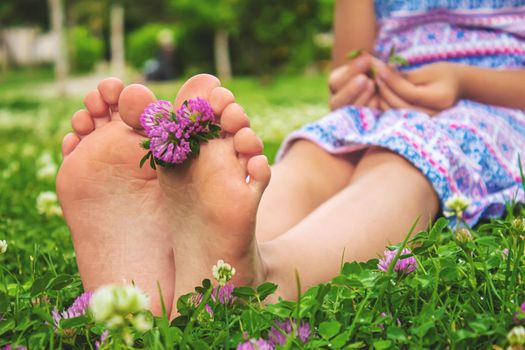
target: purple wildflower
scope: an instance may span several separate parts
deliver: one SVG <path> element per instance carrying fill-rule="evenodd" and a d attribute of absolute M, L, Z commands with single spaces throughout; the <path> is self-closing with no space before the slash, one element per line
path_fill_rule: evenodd
<path fill-rule="evenodd" d="M 189 132 L 192 134 L 196 133 L 207 132 L 206 123 L 213 122 L 215 118 L 213 111 L 209 103 L 205 100 L 201 98 L 197 97 L 198 98 L 190 99 L 179 108 L 176 112 L 176 116 L 179 123 L 184 122 L 182 123 L 187 124 Z"/>
<path fill-rule="evenodd" d="M 6 346 L 0 348 L 0 350 L 27 350 L 27 348 L 23 346 L 17 346 L 16 348 L 12 348 L 14 347 L 10 344 L 9 344 L 5 345 Z"/>
<path fill-rule="evenodd" d="M 237 348 L 235 349 L 240 350 L 273 350 L 274 348 L 273 344 L 261 338 L 257 339 L 251 339 L 243 343 L 238 344 Z"/>
<path fill-rule="evenodd" d="M 213 317 L 214 314 L 212 309 L 207 303 L 205 306 L 205 310 L 207 311 L 211 318 L 212 317 Z"/>
<path fill-rule="evenodd" d="M 223 286 L 221 286 L 215 287 L 211 295 L 212 300 L 217 303 L 217 296 L 218 298 L 218 302 L 221 304 L 225 304 L 225 305 L 229 304 L 234 301 L 235 298 L 232 296 L 233 288 L 234 290 L 234 285 L 230 283 L 228 283 Z M 218 290 L 218 296 L 217 293 L 217 288 Z"/>
<path fill-rule="evenodd" d="M 109 331 L 105 330 L 101 335 L 99 341 L 96 341 L 95 344 L 95 348 L 98 350 L 101 346 L 105 345 L 104 343 L 106 339 L 109 335 Z"/>
<path fill-rule="evenodd" d="M 165 125 L 159 127 L 155 134 L 151 134 L 150 149 L 154 157 L 161 160 L 166 163 L 173 164 L 181 164 L 186 160 L 191 152 L 189 141 L 181 138 L 175 144 L 172 135 L 178 131 L 174 131 L 177 127 L 172 124 L 162 123 Z"/>
<path fill-rule="evenodd" d="M 308 323 L 305 322 L 300 324 L 297 331 L 297 335 L 302 343 L 306 343 L 308 340 L 310 336 L 310 327 Z"/>
<path fill-rule="evenodd" d="M 144 111 L 140 118 L 141 125 L 148 135 L 151 129 L 155 129 L 160 124 L 161 120 L 165 120 L 170 119 L 173 107 L 170 101 L 159 100 L 154 103 L 150 103 Z"/>
<path fill-rule="evenodd" d="M 170 102 L 161 100 L 150 104 L 144 111 L 140 118 L 141 124 L 145 130 L 148 137 L 150 139 L 149 148 L 154 158 L 168 164 L 181 164 L 188 158 L 192 151 L 191 145 L 199 144 L 205 136 L 210 134 L 210 124 L 215 122 L 215 117 L 212 109 L 209 103 L 205 100 L 201 98 L 195 98 L 187 101 L 173 114 L 173 106 Z"/>
<path fill-rule="evenodd" d="M 407 274 L 412 272 L 417 268 L 417 263 L 415 257 L 411 256 L 403 259 L 398 259 L 394 268 L 394 272 L 403 273 Z M 398 251 L 397 249 L 392 251 L 387 249 L 384 253 L 384 257 L 379 260 L 378 267 L 379 270 L 386 272 L 394 259 Z M 399 256 L 407 255 L 411 254 L 410 249 L 404 248 Z"/>
<path fill-rule="evenodd" d="M 56 327 L 59 327 L 60 321 L 62 319 L 67 319 L 81 316 L 86 314 L 93 292 L 85 292 L 79 296 L 68 309 L 63 311 L 59 313 L 56 308 L 52 312 L 52 316 Z"/>
<path fill-rule="evenodd" d="M 272 344 L 277 345 L 283 345 L 286 343 L 286 339 L 288 335 L 292 334 L 293 326 L 291 319 L 284 322 L 276 321 L 274 325 L 270 330 L 269 335 L 269 339 Z M 310 327 L 308 323 L 304 322 L 300 322 L 296 330 L 296 334 L 297 336 L 303 344 L 307 342 L 310 336 Z M 294 325 L 297 326 L 297 324 L 294 320 Z"/>
<path fill-rule="evenodd" d="M 525 302 L 523 302 L 520 307 L 520 308 L 514 315 L 513 319 L 516 324 L 525 324 Z"/>
<path fill-rule="evenodd" d="M 203 297 L 202 293 L 192 293 L 192 295 L 190 299 L 188 300 L 188 304 L 190 307 L 197 308 L 200 304 L 203 298 Z"/>

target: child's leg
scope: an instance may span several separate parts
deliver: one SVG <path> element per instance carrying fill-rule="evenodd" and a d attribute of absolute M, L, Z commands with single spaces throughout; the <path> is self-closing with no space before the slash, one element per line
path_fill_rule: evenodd
<path fill-rule="evenodd" d="M 257 217 L 257 239 L 261 242 L 273 239 L 287 231 L 304 218 L 325 201 L 347 186 L 362 152 L 356 153 L 349 156 L 329 154 L 311 141 L 299 140 L 294 143 L 282 161 L 272 167 L 272 179 L 261 200 Z"/>
<path fill-rule="evenodd" d="M 287 298 L 293 298 L 296 294 L 294 280 L 294 269 L 298 270 L 305 288 L 325 281 L 338 273 L 344 248 L 346 261 L 366 260 L 381 253 L 388 242 L 396 243 L 402 240 L 417 217 L 420 217 L 416 230 L 423 229 L 436 214 L 439 207 L 438 197 L 424 175 L 403 158 L 389 151 L 378 148 L 371 148 L 363 157 L 357 166 L 348 187 L 334 196 L 314 211 L 296 226 L 275 240 L 261 244 L 260 251 L 268 269 L 267 279 L 279 284 L 279 294 Z"/>

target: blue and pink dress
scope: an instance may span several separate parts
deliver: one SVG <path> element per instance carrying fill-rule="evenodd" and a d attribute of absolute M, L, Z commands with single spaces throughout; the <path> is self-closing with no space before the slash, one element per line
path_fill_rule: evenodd
<path fill-rule="evenodd" d="M 351 153 L 373 144 L 391 150 L 406 158 L 428 178 L 444 206 L 444 202 L 456 193 L 472 200 L 465 216 L 467 223 L 473 226 L 480 218 L 502 216 L 507 202 L 524 200 L 518 161 L 519 154 L 525 164 L 525 113 L 521 110 L 493 106 L 462 99 L 455 106 L 432 117 L 422 112 L 410 110 L 392 110 L 384 112 L 369 108 L 348 106 L 334 111 L 318 121 L 307 125 L 288 136 L 279 153 L 279 158 L 283 156 L 294 140 L 303 139 L 311 140 L 329 152 L 335 154 Z M 375 0 L 376 14 L 380 28 L 376 44 L 376 54 L 386 61 L 390 48 L 395 45 L 396 52 L 408 60 L 409 65 L 402 69 L 411 69 L 438 61 L 447 61 L 497 69 L 516 69 L 525 68 L 525 0 L 425 0 L 421 1 Z"/>

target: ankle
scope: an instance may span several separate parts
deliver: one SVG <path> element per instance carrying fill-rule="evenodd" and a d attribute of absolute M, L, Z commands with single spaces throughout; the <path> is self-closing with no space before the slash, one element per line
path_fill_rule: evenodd
<path fill-rule="evenodd" d="M 297 297 L 297 287 L 295 281 L 295 270 L 292 263 L 286 258 L 283 262 L 283 257 L 289 257 L 289 249 L 287 254 L 286 252 L 286 248 L 283 242 L 273 240 L 260 244 L 261 260 L 265 266 L 265 282 L 275 283 L 278 287 L 276 293 L 270 296 L 267 300 L 267 302 L 272 303 L 277 302 L 279 297 L 281 297 L 286 300 L 295 300 Z"/>

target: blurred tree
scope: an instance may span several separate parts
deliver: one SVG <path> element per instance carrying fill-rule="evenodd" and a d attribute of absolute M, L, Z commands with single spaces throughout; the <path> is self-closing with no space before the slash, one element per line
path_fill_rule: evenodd
<path fill-rule="evenodd" d="M 92 34 L 90 30 L 85 26 L 78 25 L 72 28 L 68 28 L 68 59 L 71 72 L 82 73 L 90 72 L 103 57 L 104 46 L 102 39 Z"/>
<path fill-rule="evenodd" d="M 88 28 L 89 32 L 100 38 L 103 38 L 105 29 L 109 20 L 108 12 L 109 12 L 108 0 L 66 0 L 68 11 L 68 26 L 72 28 L 78 25 L 84 26 Z"/>
<path fill-rule="evenodd" d="M 124 17 L 124 0 L 67 0 L 68 4 L 68 25 L 71 31 L 79 25 L 86 28 L 97 37 L 101 39 L 108 38 L 109 46 L 105 48 L 110 52 L 111 67 L 113 75 L 120 76 L 124 73 L 125 61 L 124 38 L 125 34 Z M 79 47 L 73 50 L 77 52 L 84 51 L 85 53 L 88 48 L 81 43 L 74 42 L 70 43 Z M 98 57 L 98 47 L 93 47 L 91 54 L 92 57 Z M 82 67 L 86 67 L 85 63 L 81 63 Z M 134 5 L 131 1 L 130 7 Z"/>
<path fill-rule="evenodd" d="M 51 26 L 56 42 L 55 68 L 56 79 L 58 86 L 58 91 L 60 95 L 66 95 L 66 82 L 68 69 L 67 52 L 66 40 L 64 26 L 65 8 L 62 0 L 48 0 L 50 14 Z"/>
<path fill-rule="evenodd" d="M 110 33 L 111 39 L 111 58 L 112 74 L 118 77 L 123 77 L 125 66 L 124 31 L 124 6 L 122 0 L 112 0 L 110 14 L 111 22 L 111 29 Z"/>
<path fill-rule="evenodd" d="M 164 23 L 171 26 L 176 20 L 175 18 L 173 8 L 167 0 L 128 0 L 125 2 L 126 18 L 126 29 L 132 31 L 141 28 L 142 26 L 154 23 Z"/>
<path fill-rule="evenodd" d="M 178 18 L 187 28 L 207 28 L 214 31 L 214 55 L 217 75 L 222 79 L 230 79 L 232 74 L 229 47 L 229 41 L 230 35 L 237 27 L 238 21 L 236 7 L 239 2 L 238 0 L 209 0 L 205 1 L 183 0 L 169 0 L 172 7 L 178 14 Z"/>
<path fill-rule="evenodd" d="M 240 19 L 237 52 L 240 60 L 239 65 L 248 72 L 259 74 L 271 72 L 286 65 L 290 70 L 297 70 L 312 62 L 314 54 L 313 34 L 319 26 L 318 13 L 320 0 L 246 0 L 239 4 Z"/>
<path fill-rule="evenodd" d="M 4 42 L 3 31 L 3 15 L 8 12 L 10 7 L 13 6 L 9 3 L 3 2 L 5 3 L 0 3 L 0 57 L 1 73 L 5 73 L 7 71 L 8 67 L 8 62 L 7 49 Z"/>
<path fill-rule="evenodd" d="M 317 18 L 319 26 L 319 31 L 330 31 L 332 28 L 334 12 L 335 0 L 318 0 L 318 7 Z"/>
<path fill-rule="evenodd" d="M 8 1 L 2 0 L 0 3 L 0 21 L 4 26 L 25 25 L 31 25 L 43 28 L 49 28 L 48 9 L 48 5 L 46 1 L 38 0 L 14 0 Z"/>

